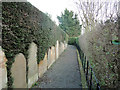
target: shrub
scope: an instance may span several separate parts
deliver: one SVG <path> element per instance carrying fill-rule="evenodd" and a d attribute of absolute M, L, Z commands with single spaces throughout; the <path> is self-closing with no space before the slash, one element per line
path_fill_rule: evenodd
<path fill-rule="evenodd" d="M 73 45 L 78 44 L 78 37 L 69 37 L 68 39 L 68 43 L 69 45 Z"/>
<path fill-rule="evenodd" d="M 115 88 L 119 86 L 119 75 L 120 77 L 119 69 L 120 65 L 119 67 L 119 61 L 120 57 L 119 50 L 120 50 L 117 45 L 112 44 L 112 40 L 117 40 L 119 35 L 118 34 L 118 28 L 116 23 L 110 22 L 108 23 L 104 24 L 106 25 L 99 24 L 98 27 L 94 28 L 96 29 L 92 31 L 84 34 L 80 36 L 79 41 L 80 46 L 83 51 L 87 57 L 87 58 L 91 63 L 93 67 L 94 65 L 94 70 L 96 74 L 96 76 L 99 80 L 101 82 L 101 86 L 110 87 L 108 88 L 113 88 L 113 87 Z"/>

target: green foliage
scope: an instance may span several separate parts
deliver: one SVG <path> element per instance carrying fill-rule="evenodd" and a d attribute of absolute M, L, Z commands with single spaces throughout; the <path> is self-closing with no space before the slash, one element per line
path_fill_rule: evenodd
<path fill-rule="evenodd" d="M 113 40 L 112 43 L 116 45 L 120 45 L 120 41 L 116 40 Z"/>
<path fill-rule="evenodd" d="M 3 23 L 2 32 L 2 40 L 3 40 L 2 44 L 2 48 L 3 48 L 5 53 L 8 60 L 7 64 L 8 78 L 8 87 L 10 87 L 12 86 L 11 71 L 10 73 L 12 63 L 14 62 L 14 56 L 19 53 L 23 53 L 25 56 L 27 61 L 28 54 L 28 48 L 31 42 L 37 43 L 38 51 L 37 55 L 38 57 L 37 61 L 39 64 L 40 60 L 43 60 L 44 56 L 48 49 L 50 47 L 56 44 L 57 39 L 58 40 L 62 42 L 65 40 L 67 40 L 67 36 L 68 37 L 65 32 L 64 32 L 58 27 L 54 23 L 48 16 L 41 12 L 29 3 L 27 1 L 26 3 L 22 2 L 21 3 L 17 2 L 3 2 L 2 5 L 2 25 Z M 28 72 L 28 68 L 27 66 L 27 70 Z M 25 62 L 27 63 L 29 62 Z"/>
<path fill-rule="evenodd" d="M 38 85 L 40 83 L 36 82 L 32 85 L 32 88 Z"/>
<path fill-rule="evenodd" d="M 71 37 L 75 36 L 79 36 L 81 33 L 81 25 L 80 24 L 77 16 L 79 15 L 75 14 L 75 16 L 73 12 L 66 9 L 64 11 L 64 15 L 62 12 L 62 15 L 57 17 L 60 23 L 59 26 Z"/>
<path fill-rule="evenodd" d="M 69 37 L 68 40 L 69 38 L 68 43 L 69 45 L 73 45 L 78 44 L 78 37 Z"/>
<path fill-rule="evenodd" d="M 116 87 L 120 86 L 120 84 L 118 83 L 120 79 L 119 78 L 120 74 L 119 67 L 120 63 L 119 65 L 120 53 L 119 55 L 120 48 L 118 48 L 118 45 L 113 44 L 113 40 L 115 42 L 120 42 L 117 40 L 119 35 L 118 34 L 118 29 L 119 31 L 117 24 L 119 23 L 114 22 L 110 22 L 108 19 L 107 22 L 104 24 L 99 24 L 99 26 L 94 29 L 96 30 L 86 33 L 85 34 L 80 36 L 79 40 L 80 44 L 79 42 L 81 48 L 84 52 L 87 57 L 87 59 L 91 62 L 92 62 L 93 65 L 95 65 L 94 70 L 96 74 L 96 76 L 101 83 L 101 86 L 106 86 L 110 88 L 112 87 L 116 88 Z"/>

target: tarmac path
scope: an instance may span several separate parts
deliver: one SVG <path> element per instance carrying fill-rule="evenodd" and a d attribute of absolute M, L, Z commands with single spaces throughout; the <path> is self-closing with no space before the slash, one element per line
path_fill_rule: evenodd
<path fill-rule="evenodd" d="M 67 49 L 64 51 L 56 61 L 43 76 L 44 77 L 39 78 L 39 79 L 36 86 L 32 87 L 35 88 L 82 88 L 81 83 L 80 73 L 77 59 L 77 55 L 76 48 L 74 46 L 70 45 L 68 45 Z"/>

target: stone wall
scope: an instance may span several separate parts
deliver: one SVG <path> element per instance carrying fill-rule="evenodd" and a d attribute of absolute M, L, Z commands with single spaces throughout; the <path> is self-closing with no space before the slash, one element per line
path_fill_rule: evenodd
<path fill-rule="evenodd" d="M 43 75 L 59 57 L 59 55 L 63 52 L 66 47 L 67 49 L 67 43 L 61 43 L 60 41 L 61 45 L 59 45 L 59 41 L 57 41 L 55 46 L 52 46 L 52 47 L 48 49 L 48 53 L 46 53 L 44 59 L 39 62 L 41 63 L 37 64 L 37 46 L 33 41 L 30 45 L 28 51 L 28 59 L 26 60 L 24 55 L 21 53 L 20 53 L 15 56 L 15 60 L 13 64 L 12 65 L 11 71 L 13 80 L 13 88 L 31 88 L 34 83 L 38 80 L 38 76 L 39 78 L 43 76 Z M 5 64 L 7 60 L 4 55 L 4 54 L 1 49 L 0 47 L 1 52 L 0 50 L 0 81 L 3 81 L 1 82 L 0 83 L 0 89 L 7 87 L 6 85 L 7 81 L 7 73 L 6 66 Z M 28 82 L 27 83 L 26 76 L 27 75 L 28 75 L 27 78 L 28 78 Z M 28 67 L 28 71 L 27 73 L 26 69 Z M 25 66 L 27 65 L 29 66 Z M 28 64 L 27 63 L 28 61 Z"/>

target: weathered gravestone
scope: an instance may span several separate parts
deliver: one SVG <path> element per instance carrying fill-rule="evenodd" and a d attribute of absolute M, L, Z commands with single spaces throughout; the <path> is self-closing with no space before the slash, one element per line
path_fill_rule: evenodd
<path fill-rule="evenodd" d="M 67 47 L 67 44 L 65 40 L 64 42 L 64 49 L 68 48 Z"/>
<path fill-rule="evenodd" d="M 52 65 L 55 61 L 55 48 L 56 47 L 52 46 L 51 51 L 51 63 Z"/>
<path fill-rule="evenodd" d="M 62 53 L 64 51 L 65 47 L 64 48 L 64 43 L 62 43 Z"/>
<path fill-rule="evenodd" d="M 67 43 L 65 41 L 65 48 L 67 48 Z"/>
<path fill-rule="evenodd" d="M 55 62 L 55 47 L 53 45 L 50 50 L 49 48 L 48 55 L 48 69 L 49 69 L 51 65 Z"/>
<path fill-rule="evenodd" d="M 60 56 L 64 50 L 64 45 L 61 41 L 60 43 L 60 47 L 59 50 Z"/>
<path fill-rule="evenodd" d="M 55 48 L 55 59 L 57 60 L 59 56 L 59 41 L 57 40 Z"/>
<path fill-rule="evenodd" d="M 61 51 L 62 45 L 60 41 L 59 48 L 59 55 L 61 55 L 62 51 L 62 49 Z"/>
<path fill-rule="evenodd" d="M 27 87 L 26 80 L 26 60 L 23 54 L 21 53 L 15 56 L 15 61 L 12 65 L 11 72 L 12 72 L 12 76 L 14 80 L 13 85 L 14 88 L 26 88 Z"/>
<path fill-rule="evenodd" d="M 2 50 L 1 46 L 0 49 L 0 90 L 3 88 L 6 88 L 7 86 L 7 75 L 6 62 L 7 60 L 3 51 Z"/>
<path fill-rule="evenodd" d="M 36 44 L 32 42 L 30 45 L 28 52 L 28 88 L 30 88 L 38 79 L 38 71 L 37 58 L 37 48 Z"/>
<path fill-rule="evenodd" d="M 51 65 L 51 49 L 49 47 L 48 54 L 48 58 L 47 65 L 47 69 L 49 69 Z"/>
<path fill-rule="evenodd" d="M 44 59 L 40 61 L 39 66 L 38 64 L 39 70 L 39 77 L 43 77 L 42 76 L 47 70 L 47 54 L 46 52 Z"/>

